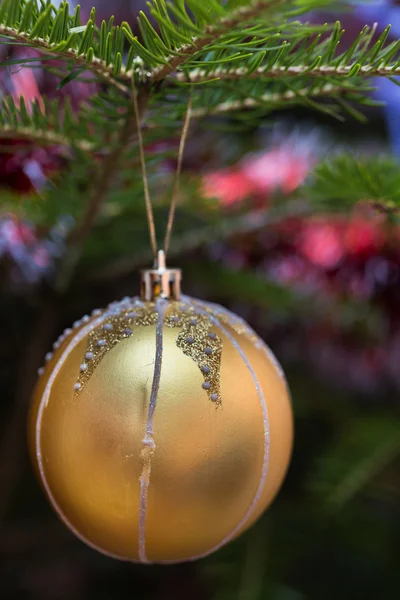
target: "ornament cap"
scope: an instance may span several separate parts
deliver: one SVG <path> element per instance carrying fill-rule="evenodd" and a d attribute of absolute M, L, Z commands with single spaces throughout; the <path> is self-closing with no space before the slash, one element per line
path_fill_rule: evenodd
<path fill-rule="evenodd" d="M 167 269 L 166 264 L 165 251 L 159 250 L 156 261 L 153 269 L 141 270 L 141 298 L 146 301 L 151 301 L 159 297 L 170 300 L 179 300 L 181 295 L 181 284 L 182 274 L 180 269 Z"/>

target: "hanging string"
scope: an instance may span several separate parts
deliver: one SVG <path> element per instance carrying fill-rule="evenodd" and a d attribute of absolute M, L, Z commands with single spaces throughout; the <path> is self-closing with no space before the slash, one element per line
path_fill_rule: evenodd
<path fill-rule="evenodd" d="M 156 262 L 157 258 L 157 244 L 154 217 L 150 196 L 144 152 L 143 138 L 142 134 L 141 123 L 138 104 L 137 95 L 134 77 L 132 79 L 133 103 L 136 123 L 138 143 L 139 149 L 143 183 L 145 200 L 150 241 L 154 259 Z"/>
<path fill-rule="evenodd" d="M 133 104 L 136 123 L 139 150 L 146 209 L 150 240 L 154 259 L 156 264 L 158 251 L 155 225 L 153 209 L 150 197 L 145 157 L 142 131 L 136 89 L 134 79 L 132 77 Z M 183 159 L 187 136 L 190 124 L 192 109 L 192 91 L 190 91 L 189 99 L 179 147 L 177 167 L 175 178 L 164 243 L 164 253 L 167 255 L 170 243 L 180 186 L 180 181 L 182 169 Z"/>
<path fill-rule="evenodd" d="M 184 124 L 180 141 L 177 166 L 171 203 L 168 220 L 164 244 L 164 252 L 166 257 L 169 249 L 177 202 L 179 197 L 180 183 L 183 159 L 186 141 L 189 128 L 192 110 L 192 91 L 191 89 L 189 97 Z"/>

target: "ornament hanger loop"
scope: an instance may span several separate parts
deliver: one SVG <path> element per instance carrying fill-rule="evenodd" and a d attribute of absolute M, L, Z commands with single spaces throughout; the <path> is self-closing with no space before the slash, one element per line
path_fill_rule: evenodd
<path fill-rule="evenodd" d="M 160 250 L 156 258 L 154 269 L 146 269 L 141 272 L 141 299 L 147 301 L 153 301 L 157 298 L 162 298 L 168 300 L 179 300 L 181 293 L 181 281 L 182 277 L 180 269 L 167 269 L 164 250 Z"/>

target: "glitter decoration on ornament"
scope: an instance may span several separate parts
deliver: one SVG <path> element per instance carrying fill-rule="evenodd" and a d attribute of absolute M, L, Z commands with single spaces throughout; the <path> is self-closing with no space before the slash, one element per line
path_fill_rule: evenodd
<path fill-rule="evenodd" d="M 104 321 L 90 332 L 87 345 L 82 363 L 82 365 L 86 364 L 87 368 L 80 371 L 77 383 L 81 386 L 75 389 L 75 394 L 80 394 L 83 390 L 85 385 L 88 381 L 101 361 L 106 355 L 110 351 L 120 342 L 128 338 L 133 334 L 133 327 L 153 325 L 157 324 L 157 314 L 154 303 L 144 304 L 137 300 L 130 304 L 129 299 L 118 303 L 112 303 L 104 313 Z M 134 305 L 136 313 L 131 313 Z M 136 316 L 128 316 L 133 314 Z"/>
<path fill-rule="evenodd" d="M 257 348 L 261 347 L 260 339 L 257 335 L 248 325 L 245 321 L 238 316 L 227 309 L 211 302 L 201 301 L 202 308 L 206 307 L 206 311 L 217 316 L 220 321 L 233 329 L 237 334 L 246 336 Z M 197 301 L 194 301 L 194 305 L 196 306 Z"/>
<path fill-rule="evenodd" d="M 203 375 L 205 380 L 203 388 L 207 393 L 211 401 L 216 403 L 217 405 L 221 404 L 220 379 L 221 356 L 223 348 L 221 339 L 216 334 L 211 331 L 212 324 L 209 318 L 203 314 L 196 313 L 195 307 L 184 301 L 177 309 L 173 306 L 173 316 L 166 319 L 166 325 L 170 327 L 183 327 L 177 338 L 177 346 L 198 365 Z M 184 307 L 185 311 L 181 312 Z"/>
<path fill-rule="evenodd" d="M 220 380 L 220 372 L 222 345 L 220 338 L 211 330 L 212 326 L 210 319 L 204 314 L 199 315 L 190 303 L 171 303 L 170 315 L 165 316 L 164 325 L 171 328 L 181 328 L 176 341 L 177 347 L 197 364 L 203 375 L 204 379 L 203 389 L 207 392 L 209 399 L 217 405 L 221 405 Z M 133 299 L 131 303 L 124 302 L 111 304 L 104 313 L 104 321 L 90 332 L 86 349 L 81 364 L 76 384 L 74 388 L 75 395 L 79 395 L 101 361 L 117 344 L 130 337 L 138 326 L 155 326 L 158 318 L 155 303 L 144 303 L 138 299 Z"/>
<path fill-rule="evenodd" d="M 210 318 L 217 318 L 220 323 L 228 326 L 239 335 L 244 335 L 258 350 L 263 347 L 261 340 L 245 321 L 230 311 L 214 303 L 198 301 L 185 296 L 180 303 L 171 303 L 171 309 L 164 322 L 165 327 L 182 328 L 175 341 L 178 347 L 197 364 L 204 377 L 203 387 L 211 401 L 218 405 L 222 403 L 220 388 L 220 374 L 221 356 L 223 348 L 221 339 L 212 329 L 212 322 Z M 123 301 L 112 303 L 103 314 L 104 319 L 90 332 L 86 349 L 81 363 L 77 381 L 74 387 L 75 395 L 79 395 L 101 361 L 117 344 L 130 337 L 134 332 L 135 327 L 156 325 L 158 316 L 154 303 L 144 303 L 138 298 L 130 299 L 126 297 Z M 56 341 L 55 348 L 59 346 L 73 331 L 69 329 Z M 80 327 L 83 322 L 87 322 L 90 317 L 86 316 L 84 320 L 74 322 L 74 329 Z M 98 309 L 93 312 L 93 316 L 99 316 L 103 313 Z M 51 361 L 52 353 L 46 355 L 46 362 Z M 274 362 L 282 375 L 282 370 L 274 358 Z M 42 368 L 39 374 L 43 374 Z"/>

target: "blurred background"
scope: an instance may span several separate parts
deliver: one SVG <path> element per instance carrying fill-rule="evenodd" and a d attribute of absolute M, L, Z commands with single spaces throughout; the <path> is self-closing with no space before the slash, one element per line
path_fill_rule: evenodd
<path fill-rule="evenodd" d="M 172 261 L 183 268 L 185 293 L 223 304 L 246 319 L 271 346 L 284 368 L 292 391 L 296 436 L 292 463 L 283 488 L 273 506 L 247 534 L 216 554 L 197 563 L 166 567 L 146 567 L 117 563 L 85 547 L 57 520 L 34 477 L 26 448 L 26 416 L 37 372 L 57 336 L 81 316 L 124 296 L 138 293 L 137 269 L 151 262 L 143 209 L 135 205 L 127 189 L 113 199 L 86 247 L 81 263 L 68 285 L 54 286 L 68 234 L 75 223 L 75 202 L 62 187 L 64 169 L 72 169 L 60 148 L 37 148 L 20 140 L 0 139 L 0 357 L 0 598 L 7 600 L 99 600 L 112 598 L 280 600 L 397 598 L 400 594 L 399 546 L 400 534 L 400 427 L 400 229 L 359 207 L 350 214 L 308 216 L 303 209 L 306 198 L 295 194 L 318 162 L 344 151 L 369 158 L 390 154 L 397 157 L 400 150 L 400 91 L 396 85 L 382 80 L 377 82 L 376 97 L 385 101 L 387 106 L 368 110 L 366 124 L 348 119 L 344 124 L 305 108 L 274 114 L 256 127 L 200 128 L 193 122 L 184 164 L 184 181 L 202 192 L 197 204 L 182 201 Z M 35 68 L 15 66 L 0 69 L 0 94 L 29 99 L 66 94 L 76 108 L 97 90 L 95 83 L 74 81 L 57 92 L 57 78 L 36 64 Z M 366 23 L 393 24 L 392 36 L 400 36 L 400 10 L 395 2 L 369 2 L 340 17 L 350 37 Z M 134 25 L 135 16 L 146 2 L 123 0 L 80 1 L 84 11 L 96 4 L 101 19 L 111 14 Z M 171 149 L 171 159 L 160 163 L 158 184 L 162 190 L 174 171 L 177 139 L 163 139 L 160 145 Z M 57 205 L 37 218 L 42 190 L 57 183 Z M 2 59 L 30 55 L 27 49 L 1 45 Z M 84 194 L 88 174 L 75 163 L 73 171 Z M 157 206 L 159 218 L 165 218 L 166 205 Z M 127 218 L 126 203 L 133 202 Z"/>

